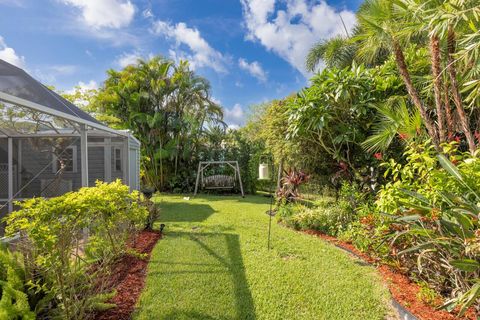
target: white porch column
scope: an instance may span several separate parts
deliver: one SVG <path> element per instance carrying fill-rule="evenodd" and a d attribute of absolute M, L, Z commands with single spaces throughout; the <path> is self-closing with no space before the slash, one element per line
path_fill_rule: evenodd
<path fill-rule="evenodd" d="M 10 214 L 13 210 L 13 199 L 14 195 L 13 180 L 13 140 L 10 136 L 8 139 L 8 201 L 9 199 L 8 206 L 8 211 Z"/>
<path fill-rule="evenodd" d="M 88 144 L 87 129 L 86 125 L 82 124 L 81 126 L 80 124 L 80 143 L 81 165 L 81 181 L 82 187 L 88 187 L 89 182 L 88 175 Z"/>
<path fill-rule="evenodd" d="M 104 138 L 104 181 L 107 182 L 112 182 L 112 151 L 111 153 L 112 147 L 111 142 L 111 138 Z"/>

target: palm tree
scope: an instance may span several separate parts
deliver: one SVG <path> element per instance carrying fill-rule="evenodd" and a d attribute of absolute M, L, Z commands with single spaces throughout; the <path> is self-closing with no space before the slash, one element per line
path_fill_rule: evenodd
<path fill-rule="evenodd" d="M 403 42 L 411 39 L 412 34 L 407 34 L 400 32 L 405 21 L 402 17 L 401 13 L 404 8 L 398 5 L 398 2 L 390 0 L 366 0 L 358 11 L 357 16 L 361 32 L 355 37 L 359 42 L 359 48 L 356 54 L 363 60 L 370 61 L 382 51 L 388 50 L 393 53 L 400 75 L 405 85 L 410 98 L 417 109 L 418 109 L 428 133 L 436 147 L 439 148 L 438 134 L 437 129 L 427 110 L 422 100 L 418 91 L 413 84 L 406 62 L 403 49 Z"/>
<path fill-rule="evenodd" d="M 394 96 L 387 101 L 386 103 L 376 106 L 379 115 L 379 119 L 373 126 L 373 133 L 366 141 L 362 143 L 362 147 L 371 152 L 385 151 L 392 143 L 397 135 L 403 140 L 409 140 L 416 136 L 421 130 L 422 120 L 417 109 L 413 109 L 408 104 L 404 97 L 400 96 Z"/>
<path fill-rule="evenodd" d="M 357 56 L 358 46 L 356 36 L 361 33 L 361 31 L 358 26 L 353 29 L 351 36 L 347 37 L 338 36 L 325 40 L 321 40 L 312 47 L 309 52 L 306 59 L 306 67 L 307 71 L 313 72 L 317 70 L 322 61 L 327 68 L 337 68 L 341 69 L 352 66 L 353 62 L 364 62 L 367 66 L 372 67 L 383 64 L 391 53 L 386 49 L 379 50 L 375 55 L 369 56 L 369 61 L 360 61 Z"/>
<path fill-rule="evenodd" d="M 367 0 L 359 10 L 358 16 L 360 34 L 355 38 L 359 41 L 358 58 L 367 61 L 380 50 L 388 49 L 392 52 L 400 74 L 413 104 L 419 111 L 429 135 L 438 151 L 440 143 L 446 141 L 446 131 L 454 130 L 453 121 L 455 117 L 450 109 L 450 101 L 454 103 L 461 130 L 465 136 L 471 154 L 475 151 L 476 147 L 471 128 L 472 124 L 469 116 L 464 107 L 461 86 L 463 81 L 473 74 L 471 70 L 475 70 L 475 63 L 480 69 L 476 53 L 480 47 L 475 41 L 478 37 L 470 32 L 479 33 L 477 29 L 471 27 L 480 22 L 480 7 L 477 0 L 452 0 L 448 1 L 438 0 L 425 1 L 421 0 Z M 431 76 L 431 85 L 435 107 L 433 112 L 427 107 L 430 103 L 428 97 L 423 99 L 414 85 L 405 60 L 404 49 L 414 47 L 419 48 L 427 45 L 427 38 L 430 54 Z M 442 51 L 445 52 L 446 58 L 442 59 Z M 460 43 L 461 49 L 456 48 Z"/>
<path fill-rule="evenodd" d="M 124 127 L 132 130 L 142 143 L 142 150 L 144 157 L 143 165 L 147 181 L 159 190 L 164 190 L 169 180 L 177 177 L 181 168 L 190 166 L 192 161 L 196 160 L 192 153 L 198 151 L 198 144 L 206 123 L 221 123 L 223 115 L 221 107 L 213 102 L 210 93 L 210 83 L 190 70 L 187 62 L 181 62 L 176 65 L 170 60 L 159 57 L 155 57 L 147 61 L 141 60 L 121 71 L 109 70 L 109 77 L 100 91 L 97 100 L 98 105 L 121 120 Z"/>
<path fill-rule="evenodd" d="M 322 60 L 328 68 L 337 68 L 342 69 L 351 65 L 354 60 L 356 49 L 356 45 L 347 38 L 339 36 L 327 40 L 323 40 L 315 44 L 310 50 L 306 59 L 306 67 L 307 71 L 314 72 L 320 64 Z"/>

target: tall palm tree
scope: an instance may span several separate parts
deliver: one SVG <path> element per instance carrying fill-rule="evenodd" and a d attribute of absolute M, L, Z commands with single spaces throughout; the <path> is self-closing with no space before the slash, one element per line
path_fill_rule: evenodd
<path fill-rule="evenodd" d="M 359 9 L 357 16 L 359 25 L 361 32 L 355 37 L 359 42 L 358 56 L 366 61 L 370 61 L 382 51 L 387 50 L 393 53 L 400 75 L 405 85 L 410 98 L 417 109 L 418 109 L 428 133 L 436 147 L 439 148 L 438 131 L 423 102 L 418 91 L 414 85 L 406 63 L 403 48 L 404 43 L 411 39 L 412 34 L 405 34 L 402 30 L 402 26 L 405 22 L 401 14 L 404 9 L 399 2 L 392 0 L 366 0 Z"/>

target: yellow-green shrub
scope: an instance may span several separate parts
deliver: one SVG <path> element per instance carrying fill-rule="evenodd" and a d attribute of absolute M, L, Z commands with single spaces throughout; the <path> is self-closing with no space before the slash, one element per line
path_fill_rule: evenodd
<path fill-rule="evenodd" d="M 112 183 L 97 182 L 96 186 L 91 188 L 83 188 L 76 192 L 71 192 L 59 197 L 49 199 L 35 198 L 18 203 L 21 209 L 11 214 L 7 219 L 6 235 L 21 234 L 23 241 L 18 247 L 24 256 L 27 271 L 38 273 L 35 279 L 41 279 L 40 285 L 54 297 L 52 315 L 68 319 L 85 317 L 98 301 L 98 294 L 105 294 L 101 280 L 107 271 L 110 263 L 126 249 L 125 243 L 135 230 L 143 227 L 148 213 L 141 203 L 138 192 L 129 193 L 129 188 L 118 180 Z"/>

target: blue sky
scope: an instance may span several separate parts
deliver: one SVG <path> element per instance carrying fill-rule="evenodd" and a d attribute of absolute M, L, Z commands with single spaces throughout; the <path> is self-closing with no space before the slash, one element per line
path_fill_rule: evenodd
<path fill-rule="evenodd" d="M 189 59 L 195 71 L 211 81 L 213 97 L 224 106 L 227 122 L 232 126 L 242 125 L 250 105 L 286 96 L 306 85 L 310 76 L 304 69 L 304 57 L 314 42 L 339 34 L 345 34 L 340 15 L 349 30 L 355 23 L 354 13 L 362 0 L 333 0 L 325 1 L 303 0 L 0 0 L 0 57 L 25 69 L 40 81 L 66 91 L 76 86 L 96 88 L 101 85 L 106 76 L 106 69 L 119 69 L 135 61 L 137 57 L 147 58 L 153 55 L 161 55 L 174 59 Z"/>

